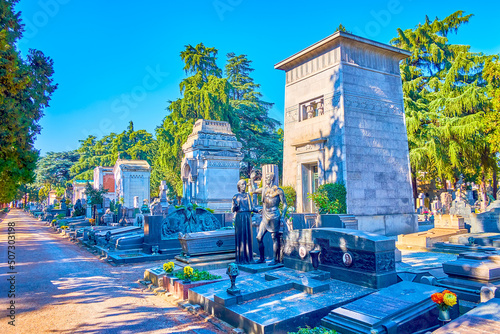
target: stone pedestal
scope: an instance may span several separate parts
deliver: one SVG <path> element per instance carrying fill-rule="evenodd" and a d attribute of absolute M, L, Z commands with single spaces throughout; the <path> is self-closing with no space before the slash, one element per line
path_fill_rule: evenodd
<path fill-rule="evenodd" d="M 156 246 L 160 246 L 161 242 L 161 229 L 163 221 L 163 216 L 158 215 L 156 216 L 144 216 L 144 243 L 143 248 L 145 253 L 151 253 L 152 247 Z"/>
<path fill-rule="evenodd" d="M 384 288 L 397 282 L 397 275 L 395 269 L 395 241 L 386 237 L 365 232 L 353 230 L 332 228 L 312 228 L 314 229 L 295 230 L 288 233 L 284 250 L 284 266 L 291 268 L 307 271 L 313 270 L 312 262 L 309 253 L 313 250 L 320 250 L 319 269 L 331 272 L 332 278 L 373 288 Z"/>
<path fill-rule="evenodd" d="M 422 248 L 431 248 L 438 243 L 448 242 L 450 237 L 468 233 L 468 230 L 466 229 L 463 217 L 455 215 L 437 215 L 434 221 L 434 228 L 427 231 L 409 234 L 399 235 L 397 245 L 400 249 L 417 247 Z"/>

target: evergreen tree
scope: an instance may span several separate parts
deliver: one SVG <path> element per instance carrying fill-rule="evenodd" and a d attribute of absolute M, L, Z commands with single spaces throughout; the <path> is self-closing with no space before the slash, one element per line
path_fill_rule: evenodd
<path fill-rule="evenodd" d="M 227 53 L 227 63 L 225 67 L 226 75 L 231 85 L 230 92 L 230 103 L 235 116 L 239 119 L 238 125 L 234 130 L 243 147 L 242 150 L 245 155 L 244 159 L 245 167 L 242 172 L 248 178 L 252 169 L 263 164 L 274 163 L 280 165 L 282 164 L 282 155 L 283 139 L 277 131 L 279 125 L 278 121 L 268 116 L 268 112 L 272 107 L 272 103 L 266 102 L 261 100 L 262 95 L 258 90 L 261 86 L 255 83 L 253 78 L 249 75 L 255 70 L 251 67 L 251 62 L 246 55 L 237 55 L 234 53 Z"/>
<path fill-rule="evenodd" d="M 192 74 L 179 84 L 182 97 L 170 102 L 167 109 L 170 113 L 163 121 L 162 125 L 156 129 L 159 150 L 154 163 L 155 167 L 152 176 L 152 185 L 159 185 L 161 180 L 166 180 L 176 193 L 180 196 L 182 192 L 182 183 L 180 175 L 182 156 L 182 146 L 191 132 L 195 121 L 201 119 L 224 121 L 228 121 L 233 128 L 236 124 L 236 119 L 233 115 L 229 101 L 230 84 L 226 78 L 221 78 L 221 70 L 216 63 L 217 49 L 209 48 L 200 43 L 195 47 L 187 45 L 185 50 L 181 52 L 181 57 L 185 64 L 184 69 L 187 74 Z"/>
<path fill-rule="evenodd" d="M 24 183 L 31 182 L 34 178 L 34 171 L 38 157 L 38 152 L 34 147 L 35 136 L 41 131 L 38 122 L 43 115 L 44 108 L 48 107 L 51 96 L 57 86 L 52 81 L 53 69 L 53 62 L 40 51 L 30 49 L 26 59 L 23 59 L 17 49 L 16 44 L 22 36 L 23 28 L 20 22 L 20 13 L 13 10 L 19 0 L 5 0 L 0 2 L 0 117 L 1 121 L 0 126 L 0 202 L 9 202 L 15 198 L 19 187 Z"/>
<path fill-rule="evenodd" d="M 470 52 L 470 46 L 449 44 L 447 34 L 456 32 L 460 26 L 468 22 L 472 15 L 464 16 L 462 11 L 458 11 L 442 20 L 436 18 L 433 22 L 426 17 L 425 23 L 404 31 L 398 28 L 398 37 L 392 40 L 392 44 L 411 52 L 412 56 L 403 61 L 401 65 L 405 109 L 412 171 L 414 182 L 414 194 L 416 198 L 416 179 L 421 171 L 427 172 L 427 177 L 440 179 L 445 188 L 447 179 L 456 182 L 462 174 L 470 180 L 477 179 L 478 173 L 477 166 L 481 166 L 483 175 L 489 169 L 493 160 L 485 140 L 484 123 L 484 113 L 489 103 L 486 94 L 486 83 L 481 74 L 486 56 Z"/>

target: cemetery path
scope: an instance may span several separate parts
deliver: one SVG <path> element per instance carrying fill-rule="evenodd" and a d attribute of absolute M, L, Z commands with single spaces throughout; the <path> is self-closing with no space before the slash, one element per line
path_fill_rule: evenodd
<path fill-rule="evenodd" d="M 204 321 L 199 317 L 188 313 L 145 290 L 143 286 L 135 282 L 143 275 L 144 269 L 152 266 L 151 264 L 114 267 L 100 261 L 86 251 L 50 230 L 45 225 L 19 210 L 14 210 L 0 220 L 0 333 L 222 333 L 212 324 Z M 8 223 L 15 223 L 15 267 L 11 270 L 8 265 Z M 8 308 L 12 300 L 15 301 L 15 326 L 9 325 Z M 13 275 L 15 279 L 15 298 L 8 293 L 14 286 L 8 281 Z M 12 271 L 16 274 L 8 274 Z"/>

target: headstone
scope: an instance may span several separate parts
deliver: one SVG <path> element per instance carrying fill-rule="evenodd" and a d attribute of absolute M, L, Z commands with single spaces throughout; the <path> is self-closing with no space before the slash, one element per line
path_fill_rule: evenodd
<path fill-rule="evenodd" d="M 469 231 L 465 227 L 464 219 L 460 216 L 444 214 L 437 214 L 434 223 L 434 228 L 425 231 L 409 234 L 398 235 L 398 240 L 397 245 L 399 248 L 408 247 L 412 247 L 431 248 L 438 243 L 448 242 L 451 237 L 461 234 L 465 234 Z"/>
<path fill-rule="evenodd" d="M 448 191 L 441 193 L 441 195 L 440 196 L 443 207 L 442 213 L 445 214 L 449 214 L 450 212 L 452 201 L 453 201 L 452 196 Z"/>
<path fill-rule="evenodd" d="M 139 196 L 134 196 L 133 199 L 133 206 L 136 210 L 137 209 L 140 207 Z"/>
<path fill-rule="evenodd" d="M 451 290 L 456 287 L 458 298 L 477 303 L 480 301 L 480 291 L 483 286 L 500 286 L 500 255 L 481 253 L 462 253 L 456 260 L 443 263 L 443 272 L 449 276 L 439 281 Z"/>
<path fill-rule="evenodd" d="M 403 281 L 335 309 L 322 320 L 322 325 L 328 329 L 333 329 L 341 333 L 386 333 L 411 334 L 428 329 L 439 324 L 437 307 L 430 297 L 433 293 L 441 292 L 442 288 L 407 281 Z M 454 316 L 458 316 L 458 307 Z"/>
<path fill-rule="evenodd" d="M 289 232 L 286 237 L 284 252 L 284 263 L 286 267 L 307 271 L 313 269 L 310 254 L 311 250 L 320 250 L 319 265 L 320 270 L 329 271 L 334 279 L 350 282 L 373 288 L 382 288 L 397 283 L 397 277 L 395 269 L 395 241 L 387 237 L 366 232 L 352 230 L 332 228 L 311 228 L 313 229 L 296 230 Z"/>

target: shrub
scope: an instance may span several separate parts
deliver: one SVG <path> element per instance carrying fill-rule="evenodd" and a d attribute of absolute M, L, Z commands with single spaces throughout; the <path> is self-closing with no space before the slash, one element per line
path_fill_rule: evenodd
<path fill-rule="evenodd" d="M 296 193 L 295 189 L 291 186 L 285 186 L 281 187 L 284 192 L 285 195 L 288 208 L 295 208 L 296 206 Z M 282 208 L 282 204 L 280 204 L 280 209 Z"/>
<path fill-rule="evenodd" d="M 308 198 L 312 200 L 315 204 L 320 214 L 343 214 L 347 213 L 346 198 L 346 189 L 344 183 L 328 183 L 320 186 L 314 194 L 308 194 Z"/>
<path fill-rule="evenodd" d="M 288 334 L 338 334 L 338 332 L 334 330 L 330 330 L 320 327 L 311 328 L 307 326 L 308 327 L 304 328 L 299 327 L 297 332 L 288 332 Z"/>
<path fill-rule="evenodd" d="M 191 267 L 187 266 L 185 266 L 183 271 L 176 272 L 174 275 L 177 278 L 182 280 L 189 279 L 193 282 L 206 280 L 210 280 L 219 279 L 223 276 L 213 275 L 206 271 L 199 271 L 198 269 L 194 269 L 194 271 Z M 188 274 L 188 276 L 186 276 L 186 275 L 186 270 Z"/>

